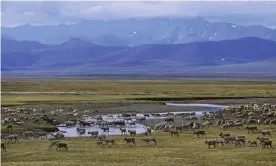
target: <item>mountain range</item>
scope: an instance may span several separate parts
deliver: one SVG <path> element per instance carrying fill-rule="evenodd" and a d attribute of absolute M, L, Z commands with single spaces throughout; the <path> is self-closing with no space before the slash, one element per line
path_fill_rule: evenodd
<path fill-rule="evenodd" d="M 88 41 L 91 43 L 98 45 L 113 46 L 123 47 L 130 46 L 130 47 L 147 44 L 180 44 L 203 41 L 216 41 L 237 39 L 249 37 L 256 37 L 269 40 L 276 41 L 276 30 L 260 26 L 241 26 L 229 23 L 215 23 L 209 22 L 201 18 L 161 18 L 138 19 L 99 21 L 91 20 L 69 25 L 62 24 L 58 25 L 36 26 L 27 24 L 17 27 L 10 28 L 6 27 L 1 27 L 3 36 L 11 38 L 20 41 L 24 40 L 35 41 L 46 44 L 60 44 L 72 38 L 76 38 Z"/>
<path fill-rule="evenodd" d="M 206 74 L 210 73 L 239 74 L 276 75 L 276 42 L 269 40 L 253 37 L 249 37 L 231 40 L 211 41 L 204 41 L 181 44 L 146 44 L 135 46 L 115 46 L 99 45 L 86 40 L 74 37 L 59 44 L 44 44 L 33 41 L 19 41 L 15 40 L 10 37 L 2 36 L 1 45 L 2 48 L 1 53 L 2 58 L 1 65 L 1 71 L 5 74 L 21 74 L 30 75 L 34 74 L 43 75 L 78 75 L 101 74 L 186 74 Z"/>

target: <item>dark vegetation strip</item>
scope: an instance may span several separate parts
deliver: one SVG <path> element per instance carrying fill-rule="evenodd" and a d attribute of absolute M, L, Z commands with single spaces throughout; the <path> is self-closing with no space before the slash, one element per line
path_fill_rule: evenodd
<path fill-rule="evenodd" d="M 21 105 L 27 105 L 46 104 L 63 104 L 67 105 L 82 104 L 115 104 L 113 103 L 122 104 L 160 104 L 164 105 L 166 101 L 167 102 L 178 102 L 182 101 L 182 102 L 194 100 L 215 100 L 240 99 L 271 99 L 276 98 L 276 96 L 265 97 L 261 97 L 257 96 L 258 97 L 149 97 L 129 98 L 125 98 L 125 101 L 88 101 L 84 100 L 68 101 L 24 101 L 23 103 L 15 104 L 6 104 L 2 103 L 1 105 L 7 107 L 11 107 Z"/>
<path fill-rule="evenodd" d="M 161 80 L 173 81 L 182 80 L 213 80 L 218 81 L 222 80 L 235 81 L 276 81 L 276 75 L 271 76 L 249 75 L 233 75 L 229 76 L 228 72 L 227 75 L 220 75 L 216 74 L 208 75 L 193 75 L 195 74 L 189 75 L 134 75 L 128 74 L 122 75 L 100 75 L 102 74 L 96 75 L 71 75 L 73 76 L 67 75 L 54 76 L 50 75 L 38 76 L 29 75 L 31 76 L 23 75 L 16 75 L 10 76 L 6 75 L 2 75 L 2 80 L 7 80 L 5 81 L 12 80 L 45 80 L 43 79 L 50 80 L 61 80 L 59 79 L 66 80 L 86 80 L 84 81 L 93 80 L 119 80 L 117 81 L 124 80 L 138 80 L 136 81 L 143 80 L 149 80 L 147 81 L 154 80 L 152 81 Z"/>
<path fill-rule="evenodd" d="M 62 104 L 66 105 L 83 104 L 121 104 L 119 105 L 128 104 L 162 104 L 162 102 L 157 101 L 143 100 L 145 101 L 139 100 L 135 100 L 117 101 L 93 101 L 79 100 L 73 101 L 69 100 L 71 101 L 23 101 L 23 103 L 13 104 L 7 104 L 3 103 L 0 105 L 7 107 L 11 107 L 21 105 L 29 105 L 46 104 Z"/>
<path fill-rule="evenodd" d="M 3 77 L 7 79 L 20 78 L 39 79 L 43 78 L 49 79 L 47 78 L 61 79 L 59 78 L 72 79 L 70 78 L 77 79 L 161 79 L 169 79 L 190 78 L 199 78 L 212 79 L 217 78 L 222 79 L 226 78 L 235 79 L 261 79 L 259 78 L 268 79 L 276 79 L 276 75 L 274 74 L 269 74 L 263 73 L 262 75 L 258 74 L 250 73 L 235 73 L 231 74 L 227 73 L 195 73 L 187 74 L 189 73 L 177 74 L 74 74 L 70 75 L 66 74 L 53 75 L 52 73 L 44 74 L 27 74 L 21 75 L 23 74 L 9 73 L 2 73 Z"/>
<path fill-rule="evenodd" d="M 41 125 L 37 124 L 35 125 L 27 125 L 22 128 L 17 128 L 15 127 L 13 132 L 16 133 L 21 133 L 22 131 L 31 130 L 39 130 L 47 132 L 55 132 L 60 130 L 55 126 L 53 125 Z M 1 127 L 1 131 L 2 133 L 6 133 L 10 131 L 5 131 L 6 125 L 2 125 Z"/>
<path fill-rule="evenodd" d="M 136 100 L 140 101 L 138 100 L 151 101 L 177 101 L 194 100 L 206 100 L 223 99 L 245 99 L 262 98 L 276 98 L 276 96 L 263 97 L 257 96 L 252 96 L 250 97 L 147 97 L 131 98 L 124 98 L 127 100 Z"/>

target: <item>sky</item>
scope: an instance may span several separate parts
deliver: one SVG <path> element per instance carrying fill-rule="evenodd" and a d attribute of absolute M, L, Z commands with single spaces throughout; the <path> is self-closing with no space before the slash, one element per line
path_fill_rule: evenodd
<path fill-rule="evenodd" d="M 202 17 L 211 22 L 227 22 L 245 26 L 252 25 L 260 25 L 272 28 L 276 28 L 276 2 L 215 2 L 199 2 L 163 1 L 152 1 L 148 2 L 142 1 L 112 1 L 108 2 L 98 1 L 68 2 L 64 1 L 60 2 L 22 2 L 6 1 L 1 3 L 1 26 L 10 27 L 20 26 L 24 24 L 41 25 L 66 24 L 71 24 L 80 22 L 84 20 L 110 20 L 134 18 L 149 18 L 162 16 L 163 17 Z"/>

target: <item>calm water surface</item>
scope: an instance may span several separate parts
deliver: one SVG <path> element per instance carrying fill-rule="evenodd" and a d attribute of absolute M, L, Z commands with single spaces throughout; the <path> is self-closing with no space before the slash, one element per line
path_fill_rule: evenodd
<path fill-rule="evenodd" d="M 171 106 L 193 107 L 204 107 L 204 110 L 200 111 L 194 111 L 186 112 L 188 111 L 182 112 L 169 112 L 175 114 L 182 113 L 190 113 L 195 112 L 196 116 L 201 116 L 203 112 L 206 112 L 215 111 L 221 108 L 222 108 L 226 107 L 222 105 L 206 104 L 188 104 L 170 103 L 166 103 L 166 105 Z M 87 131 L 99 131 L 99 134 L 114 135 L 120 135 L 121 133 L 119 129 L 119 127 L 111 127 L 109 128 L 109 132 L 103 132 L 103 130 L 97 125 L 93 125 L 95 126 L 85 127 L 86 131 L 85 135 L 83 136 L 89 136 Z M 77 137 L 78 135 L 76 131 L 77 127 L 77 126 L 66 128 L 68 127 L 59 127 L 58 125 L 58 129 L 66 132 L 65 135 L 67 137 Z M 127 124 L 125 128 L 128 130 L 136 130 L 137 134 L 145 132 L 145 126 L 142 124 L 137 124 L 136 122 L 136 126 L 132 125 L 132 126 Z M 111 121 L 121 120 L 118 115 L 120 114 L 113 114 L 113 118 L 109 117 L 106 115 L 102 115 L 103 120 L 113 122 Z M 146 119 L 163 119 L 168 117 L 157 117 L 150 115 L 150 117 Z M 96 121 L 96 119 L 90 118 L 90 117 L 85 120 L 92 121 Z M 142 114 L 136 114 L 137 117 L 144 117 L 144 115 Z M 159 113 L 162 114 L 167 114 L 168 112 L 162 112 L 164 113 Z M 134 117 L 132 121 L 137 121 Z M 207 106 L 210 109 L 206 109 Z"/>

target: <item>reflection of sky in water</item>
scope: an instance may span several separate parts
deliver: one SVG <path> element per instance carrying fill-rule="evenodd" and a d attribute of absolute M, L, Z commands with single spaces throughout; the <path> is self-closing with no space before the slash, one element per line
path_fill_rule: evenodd
<path fill-rule="evenodd" d="M 180 104 L 176 103 L 166 103 L 166 105 L 171 106 L 193 106 L 198 107 L 196 106 L 203 107 L 218 108 L 223 108 L 226 107 L 222 105 L 208 104 L 182 104 L 178 103 Z"/>
<path fill-rule="evenodd" d="M 209 104 L 181 104 L 167 103 L 167 105 L 172 106 L 184 106 L 186 107 L 191 106 L 210 107 L 210 110 L 194 111 L 186 112 L 188 111 L 182 112 L 170 112 L 170 113 L 174 114 L 185 113 L 190 113 L 195 112 L 196 116 L 201 116 L 203 112 L 216 111 L 217 109 L 225 107 L 225 106 Z M 121 130 L 120 132 L 119 127 L 111 127 L 109 128 L 109 132 L 103 132 L 103 130 L 97 125 L 89 127 L 85 127 L 86 131 L 85 136 L 89 136 L 88 133 L 88 131 L 99 131 L 99 134 L 114 135 L 119 135 L 121 134 Z M 67 132 L 65 134 L 66 137 L 74 137 L 78 136 L 77 131 L 76 133 L 77 126 L 73 127 L 68 127 L 70 128 L 64 127 L 59 127 L 58 126 L 59 130 Z M 136 130 L 136 132 L 137 134 L 145 132 L 145 126 L 141 124 L 137 124 L 132 126 L 127 124 L 125 128 L 128 130 Z M 119 118 L 118 114 L 113 114 L 113 118 L 106 116 L 107 115 L 102 115 L 102 117 L 104 121 L 108 121 L 110 122 L 123 119 Z M 150 115 L 150 117 L 146 119 L 163 119 L 168 117 L 157 117 Z M 96 121 L 96 119 L 88 117 L 87 120 L 92 121 Z M 142 114 L 136 114 L 137 117 L 144 117 L 144 115 Z M 161 114 L 167 114 L 168 112 L 164 112 L 166 113 L 158 113 Z M 136 121 L 136 119 L 134 117 L 132 121 Z"/>
<path fill-rule="evenodd" d="M 99 134 L 114 135 L 119 135 L 121 134 L 121 130 L 120 132 L 119 127 L 111 127 L 109 128 L 109 132 L 103 132 L 103 131 L 98 125 L 94 125 L 96 126 L 86 127 L 85 126 L 86 132 L 85 136 L 91 136 L 89 135 L 88 135 L 88 131 L 99 131 Z M 67 132 L 65 134 L 66 137 L 73 137 L 78 136 L 76 129 L 78 127 L 69 127 L 71 128 L 63 127 L 59 127 L 58 126 L 59 130 Z M 127 125 L 127 126 L 123 128 L 126 128 L 128 130 L 136 130 L 136 132 L 137 134 L 145 132 L 144 125 L 140 124 L 137 124 L 134 126 Z"/>

